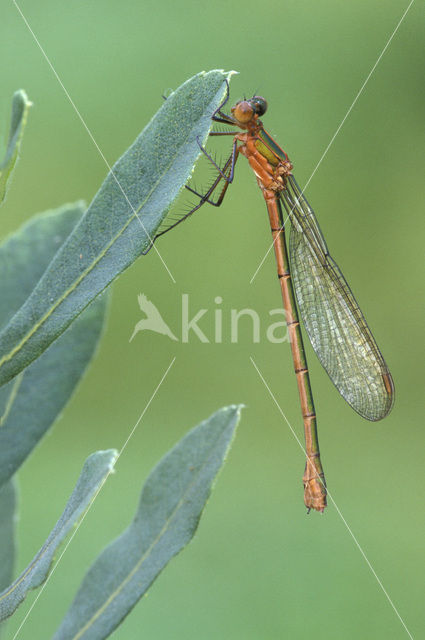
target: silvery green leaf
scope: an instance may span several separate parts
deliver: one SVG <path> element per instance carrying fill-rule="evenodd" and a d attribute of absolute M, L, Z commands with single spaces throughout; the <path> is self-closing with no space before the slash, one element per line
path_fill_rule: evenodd
<path fill-rule="evenodd" d="M 75 488 L 67 503 L 63 513 L 44 544 L 27 567 L 15 581 L 0 594 L 0 620 L 4 620 L 12 614 L 25 598 L 29 590 L 38 587 L 47 577 L 57 549 L 59 545 L 85 512 L 96 493 L 112 470 L 118 453 L 114 450 L 94 452 L 85 462 Z"/>
<path fill-rule="evenodd" d="M 124 532 L 101 553 L 87 573 L 77 594 L 59 629 L 54 636 L 54 640 L 69 640 L 76 637 L 86 640 L 99 640 L 107 637 L 121 622 L 136 604 L 169 561 L 192 539 L 217 474 L 223 464 L 231 444 L 240 415 L 241 406 L 229 406 L 218 411 L 187 434 L 158 464 L 150 474 L 142 490 L 140 501 L 134 520 Z"/>
<path fill-rule="evenodd" d="M 0 164 L 0 205 L 5 198 L 9 179 L 12 173 L 18 157 L 20 145 L 22 140 L 23 132 L 27 119 L 29 109 L 32 104 L 28 99 L 25 91 L 19 90 L 14 93 L 12 101 L 12 110 L 10 128 L 8 142 L 6 152 L 4 157 Z"/>
<path fill-rule="evenodd" d="M 37 360 L 15 378 L 0 389 L 0 486 L 13 475 L 66 405 L 93 356 L 103 329 L 108 298 L 102 295 L 80 316 L 70 329 L 66 332 Z M 85 210 L 84 203 L 76 203 L 34 217 L 29 223 L 13 234 L 0 247 L 0 326 L 4 326 L 28 297 L 52 258 L 74 228 Z"/>
<path fill-rule="evenodd" d="M 15 527 L 16 522 L 17 494 L 16 484 L 14 480 L 10 480 L 0 488 L 0 592 L 9 585 L 13 578 L 13 573 L 15 562 L 16 550 Z M 5 622 L 0 622 L 0 638 L 3 635 Z"/>
<path fill-rule="evenodd" d="M 0 384 L 6 383 L 36 359 L 57 338 L 100 292 L 104 290 L 117 276 L 134 262 L 149 245 L 157 230 L 166 217 L 170 206 L 190 176 L 196 160 L 200 153 L 199 142 L 205 142 L 212 124 L 211 115 L 222 101 L 226 91 L 226 81 L 230 74 L 216 70 L 194 76 L 171 94 L 132 145 L 116 163 L 97 193 L 83 218 L 58 252 L 32 293 L 0 335 Z"/>

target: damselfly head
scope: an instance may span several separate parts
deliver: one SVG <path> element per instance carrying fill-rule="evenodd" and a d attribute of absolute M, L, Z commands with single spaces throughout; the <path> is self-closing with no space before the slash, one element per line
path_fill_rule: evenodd
<path fill-rule="evenodd" d="M 267 103 L 265 99 L 259 96 L 255 96 L 248 100 L 242 100 L 236 103 L 236 104 L 231 110 L 234 117 L 240 125 L 248 125 L 253 120 L 254 116 L 261 116 L 267 111 Z"/>

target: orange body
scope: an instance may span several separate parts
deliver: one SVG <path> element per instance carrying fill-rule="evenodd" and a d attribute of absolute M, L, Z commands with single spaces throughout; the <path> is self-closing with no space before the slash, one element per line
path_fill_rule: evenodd
<path fill-rule="evenodd" d="M 246 132 L 236 134 L 233 141 L 241 143 L 236 148 L 236 155 L 240 153 L 246 157 L 256 176 L 257 182 L 264 196 L 268 211 L 280 284 L 298 387 L 305 434 L 306 452 L 306 466 L 303 478 L 304 490 L 304 501 L 307 508 L 322 512 L 326 506 L 326 485 L 320 457 L 317 435 L 316 418 L 303 342 L 292 283 L 285 239 L 284 222 L 278 199 L 279 193 L 285 189 L 287 178 L 291 173 L 293 167 L 286 154 L 264 130 L 258 114 L 254 109 L 251 101 L 243 101 L 232 108 L 232 114 L 236 122 Z"/>

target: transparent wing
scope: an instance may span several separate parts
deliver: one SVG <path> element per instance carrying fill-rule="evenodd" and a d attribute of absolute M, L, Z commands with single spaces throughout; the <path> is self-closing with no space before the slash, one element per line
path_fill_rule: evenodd
<path fill-rule="evenodd" d="M 294 178 L 290 175 L 286 190 L 281 193 L 282 202 L 291 221 L 291 230 L 289 247 L 291 271 L 301 317 L 313 347 L 322 365 L 345 400 L 363 417 L 373 421 L 380 420 L 391 410 L 394 399 L 394 387 L 391 375 L 362 313 L 342 273 L 330 255 L 313 211 L 301 191 Z"/>

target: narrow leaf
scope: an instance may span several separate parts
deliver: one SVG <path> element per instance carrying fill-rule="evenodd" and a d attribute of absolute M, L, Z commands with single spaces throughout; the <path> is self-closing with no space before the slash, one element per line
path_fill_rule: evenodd
<path fill-rule="evenodd" d="M 12 476 L 57 417 L 67 403 L 93 356 L 103 329 L 107 302 L 107 296 L 101 296 L 80 316 L 73 326 L 36 361 L 14 379 L 0 389 L 0 486 Z M 71 232 L 81 217 L 85 208 L 82 202 L 34 217 L 27 225 L 7 239 L 0 247 L 0 326 L 4 326 L 29 295 L 58 249 Z"/>
<path fill-rule="evenodd" d="M 13 95 L 11 121 L 9 136 L 6 152 L 2 162 L 0 162 L 0 205 L 5 198 L 8 181 L 12 173 L 17 160 L 24 129 L 27 119 L 29 109 L 32 104 L 28 99 L 25 91 L 19 90 Z"/>
<path fill-rule="evenodd" d="M 60 518 L 44 544 L 28 566 L 14 582 L 0 594 L 0 620 L 4 620 L 12 614 L 25 598 L 29 590 L 37 587 L 46 579 L 58 547 L 70 530 L 78 521 L 88 507 L 91 501 L 106 478 L 111 473 L 118 454 L 115 450 L 108 450 L 94 453 L 86 460 L 75 488 Z"/>
<path fill-rule="evenodd" d="M 10 481 L 0 488 L 0 590 L 4 589 L 12 581 L 14 567 L 15 555 L 15 527 L 16 517 L 17 491 L 14 481 Z"/>
<path fill-rule="evenodd" d="M 15 529 L 16 528 L 17 492 L 15 481 L 11 480 L 0 488 L 0 591 L 6 588 L 10 583 L 13 578 L 13 574 L 16 554 Z M 5 622 L 0 622 L 0 638 L 3 635 Z"/>
<path fill-rule="evenodd" d="M 61 334 L 86 306 L 146 249 L 183 185 L 187 182 L 200 151 L 198 142 L 205 142 L 211 126 L 211 115 L 222 100 L 226 90 L 225 79 L 230 75 L 220 71 L 212 71 L 194 76 L 168 97 L 158 112 L 133 144 L 117 162 L 96 195 L 80 223 L 53 260 L 30 297 L 12 319 L 0 336 L 0 384 L 7 382 L 36 358 Z"/>
<path fill-rule="evenodd" d="M 76 596 L 59 629 L 54 636 L 54 640 L 67 640 L 78 637 L 87 640 L 99 640 L 105 638 L 115 629 L 143 595 L 164 567 L 191 539 L 196 531 L 201 514 L 210 493 L 212 485 L 229 449 L 240 415 L 241 406 L 230 406 L 217 412 L 188 433 L 159 463 L 151 473 L 143 488 L 137 513 L 129 528 L 109 546 L 104 550 L 89 570 Z"/>

